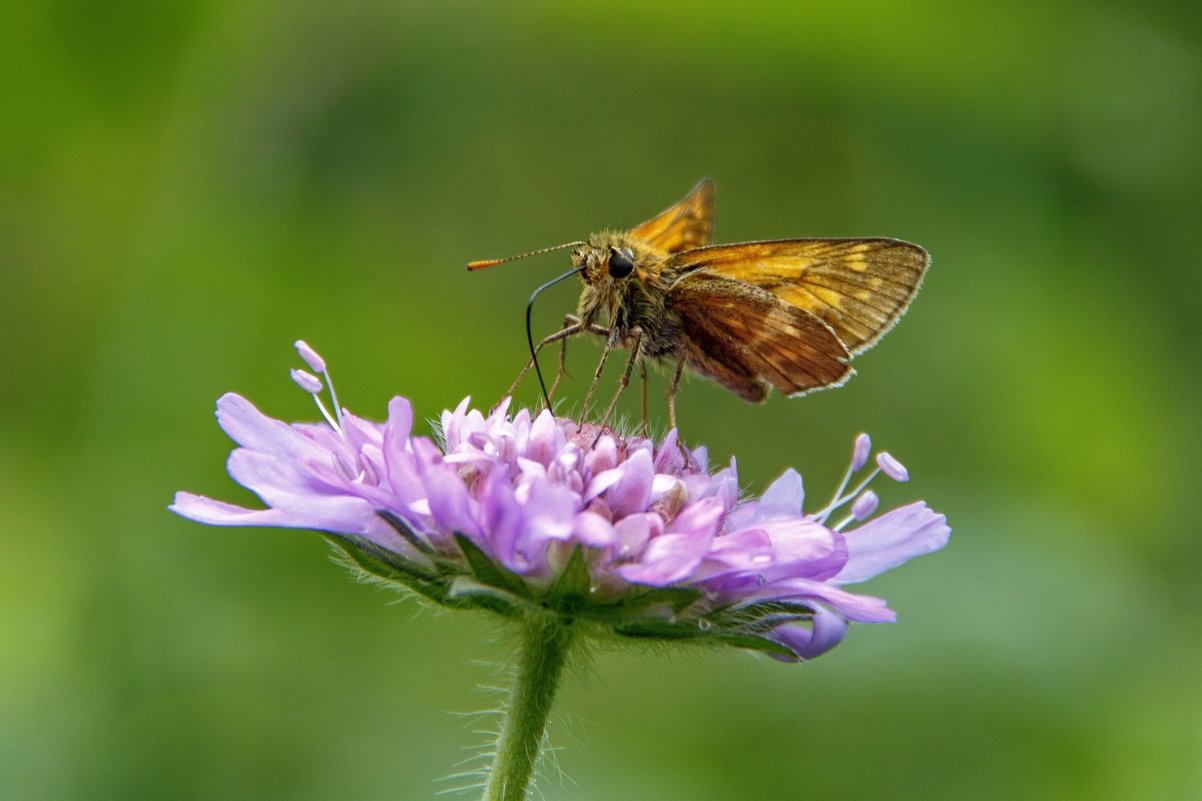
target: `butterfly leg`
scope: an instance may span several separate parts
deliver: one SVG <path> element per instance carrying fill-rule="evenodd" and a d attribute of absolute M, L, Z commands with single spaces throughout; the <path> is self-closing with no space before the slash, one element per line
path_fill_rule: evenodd
<path fill-rule="evenodd" d="M 535 347 L 535 356 L 545 347 L 561 340 L 566 342 L 567 338 L 583 332 L 588 328 L 577 318 L 569 316 L 565 321 L 564 327 L 540 341 Z M 533 355 L 520 372 L 502 398 L 507 397 L 512 397 L 520 383 L 534 366 L 535 362 Z M 558 384 L 558 376 L 555 383 Z"/>
<path fill-rule="evenodd" d="M 566 352 L 568 337 L 565 337 L 560 340 L 560 346 L 559 366 L 557 374 L 549 390 L 548 394 L 553 398 L 562 379 L 567 374 L 566 363 Z M 564 317 L 563 328 L 567 328 L 578 324 L 582 321 L 572 315 L 568 315 Z"/>
<path fill-rule="evenodd" d="M 675 402 L 677 389 L 682 375 L 684 364 L 683 356 L 678 363 L 670 384 L 667 394 L 669 417 L 669 428 L 677 430 L 677 447 L 685 461 L 686 465 L 693 466 L 693 458 L 683 443 L 683 439 L 680 434 L 676 417 L 676 411 Z M 705 469 L 700 464 L 697 469 Z"/>
<path fill-rule="evenodd" d="M 567 374 L 566 363 L 566 356 L 567 338 L 563 338 L 561 342 L 559 361 L 559 366 L 555 377 L 548 391 L 548 395 L 553 398 L 562 379 Z"/>
<path fill-rule="evenodd" d="M 589 409 L 593 395 L 602 375 L 609 356 L 614 346 L 612 343 L 607 340 L 599 363 L 596 369 L 593 379 L 587 392 L 582 406 L 580 419 L 578 422 L 578 428 L 583 428 L 584 421 Z"/>
<path fill-rule="evenodd" d="M 682 357 L 677 366 L 674 374 L 671 380 L 667 394 L 669 417 L 669 425 L 670 429 L 677 429 L 676 408 L 675 404 L 677 389 L 682 375 L 684 363 L 684 359 Z"/>
<path fill-rule="evenodd" d="M 630 355 L 625 368 L 619 380 L 619 386 L 599 423 L 602 430 L 607 425 L 619 399 L 629 385 L 634 365 L 639 360 L 642 331 L 639 327 L 633 327 L 630 333 Z"/>
<path fill-rule="evenodd" d="M 575 326 L 581 326 L 580 331 L 608 337 L 610 333 L 608 329 L 593 323 L 583 325 L 581 319 L 573 315 L 566 315 L 563 322 L 563 329 Z M 562 379 L 568 375 L 566 363 L 566 350 L 568 338 L 564 337 L 560 341 L 561 345 L 558 372 L 548 393 L 553 397 Z M 526 370 L 530 369 L 528 364 Z"/>
<path fill-rule="evenodd" d="M 648 379 L 646 360 L 640 361 L 641 387 L 641 403 L 642 425 L 642 432 L 644 437 L 650 438 L 648 418 L 648 405 L 647 401 Z"/>

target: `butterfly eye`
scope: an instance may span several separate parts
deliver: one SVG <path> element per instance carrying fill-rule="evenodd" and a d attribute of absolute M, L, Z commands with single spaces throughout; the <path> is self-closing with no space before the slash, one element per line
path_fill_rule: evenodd
<path fill-rule="evenodd" d="M 612 248 L 608 263 L 610 276 L 616 279 L 624 278 L 631 274 L 634 269 L 634 264 L 632 260 L 632 254 L 625 250 L 613 249 Z"/>

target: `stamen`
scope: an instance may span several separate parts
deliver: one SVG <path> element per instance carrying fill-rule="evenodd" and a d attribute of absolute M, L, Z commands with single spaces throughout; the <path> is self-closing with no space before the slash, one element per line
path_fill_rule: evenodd
<path fill-rule="evenodd" d="M 319 396 L 313 394 L 313 398 L 321 414 L 335 431 L 341 434 L 342 429 L 338 422 L 329 412 L 321 400 Z"/>
<path fill-rule="evenodd" d="M 301 388 L 312 395 L 316 395 L 324 389 L 324 385 L 319 378 L 304 370 L 293 368 L 290 372 L 293 381 Z"/>
<path fill-rule="evenodd" d="M 881 472 L 880 468 L 873 471 L 852 490 L 844 495 L 837 494 L 828 505 L 828 506 L 816 515 L 816 520 L 820 523 L 824 523 L 829 517 L 832 512 L 842 506 L 865 490 L 874 478 Z"/>
<path fill-rule="evenodd" d="M 338 401 L 332 379 L 328 371 L 323 371 L 323 373 L 330 396 L 336 420 L 335 428 L 341 432 L 342 428 L 342 409 Z"/>
<path fill-rule="evenodd" d="M 324 360 L 316 351 L 303 340 L 297 340 L 294 344 L 300 356 L 313 371 L 317 373 L 326 373 L 326 366 Z"/>
<path fill-rule="evenodd" d="M 855 501 L 852 505 L 851 513 L 855 520 L 859 521 L 863 521 L 874 513 L 879 504 L 879 498 L 876 493 L 869 489 L 864 491 Z"/>
<path fill-rule="evenodd" d="M 359 469 L 359 476 L 364 482 L 373 486 L 378 486 L 380 482 L 378 473 L 370 461 L 361 454 L 356 456 L 356 464 Z"/>
<path fill-rule="evenodd" d="M 831 500 L 826 507 L 812 515 L 813 519 L 824 525 L 832 513 L 852 499 L 856 498 L 850 515 L 833 528 L 838 531 L 854 520 L 864 520 L 874 512 L 879 502 L 877 495 L 865 489 L 877 475 L 883 472 L 895 481 L 904 482 L 909 480 L 908 470 L 888 452 L 878 452 L 876 460 L 878 466 L 850 492 L 845 492 L 852 476 L 866 465 L 871 452 L 871 440 L 867 434 L 861 433 L 855 440 L 852 460 Z"/>
<path fill-rule="evenodd" d="M 909 480 L 908 470 L 897 460 L 887 452 L 882 452 L 877 455 L 877 462 L 881 471 L 897 482 L 905 482 Z"/>
<path fill-rule="evenodd" d="M 334 468 L 345 478 L 349 481 L 354 482 L 360 475 L 344 454 L 334 451 L 331 455 L 331 461 Z"/>
<path fill-rule="evenodd" d="M 317 377 L 302 370 L 291 370 L 293 380 L 303 389 L 311 394 L 322 415 L 335 431 L 342 433 L 342 409 L 338 402 L 332 380 L 323 358 L 303 340 L 297 340 L 294 344 L 299 354 L 308 366 L 325 377 L 325 388 L 328 388 L 334 412 L 333 416 L 322 402 L 318 394 L 322 388 L 322 382 Z"/>
<path fill-rule="evenodd" d="M 842 531 L 851 521 L 862 522 L 873 514 L 879 505 L 879 499 L 875 492 L 869 489 L 859 495 L 852 505 L 851 513 L 832 528 L 836 531 Z"/>
<path fill-rule="evenodd" d="M 871 445 L 871 441 L 867 434 L 863 433 L 857 436 L 853 449 L 853 458 L 826 508 L 818 513 L 816 517 L 820 522 L 824 522 L 831 512 L 844 502 L 839 500 L 846 488 L 853 474 L 857 472 L 866 464 Z"/>
<path fill-rule="evenodd" d="M 871 441 L 869 436 L 865 433 L 861 433 L 856 438 L 853 449 L 853 457 L 851 465 L 851 473 L 858 472 L 867 463 L 871 450 Z"/>

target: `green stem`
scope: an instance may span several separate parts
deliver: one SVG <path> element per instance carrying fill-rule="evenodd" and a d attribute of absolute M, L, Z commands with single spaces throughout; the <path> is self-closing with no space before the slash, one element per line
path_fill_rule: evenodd
<path fill-rule="evenodd" d="M 484 801 L 525 801 L 535 766 L 540 755 L 548 718 L 571 639 L 570 631 L 556 619 L 525 620 L 522 630 L 515 682 L 507 705 L 494 760 L 485 788 Z"/>

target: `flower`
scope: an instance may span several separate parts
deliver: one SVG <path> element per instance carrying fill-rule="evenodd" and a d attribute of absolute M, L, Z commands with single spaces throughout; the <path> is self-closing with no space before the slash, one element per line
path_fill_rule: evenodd
<path fill-rule="evenodd" d="M 815 657 L 840 643 L 850 622 L 880 623 L 896 619 L 883 600 L 841 589 L 944 546 L 950 533 L 944 517 L 920 501 L 874 516 L 878 500 L 867 484 L 881 472 L 899 481 L 909 479 L 904 466 L 884 452 L 877 455 L 877 467 L 849 491 L 848 484 L 867 464 L 872 446 L 866 434 L 857 438 L 848 472 L 829 505 L 804 514 L 802 478 L 790 468 L 757 498 L 740 498 L 735 462 L 711 473 L 704 447 L 688 451 L 671 431 L 660 443 L 522 408 L 511 415 L 508 399 L 486 415 L 463 402 L 442 414 L 439 441 L 413 434 L 414 411 L 406 398 L 392 398 L 383 424 L 360 418 L 336 406 L 332 415 L 319 398 L 329 380 L 324 361 L 302 341 L 296 345 L 306 363 L 326 379 L 295 369 L 293 379 L 315 398 L 326 422 L 288 424 L 265 415 L 239 394 L 226 394 L 217 403 L 218 423 L 238 445 L 227 460 L 230 477 L 257 494 L 267 508 L 249 509 L 185 492 L 177 493 L 171 511 L 207 524 L 296 527 L 328 532 L 357 569 L 452 607 L 482 607 L 507 616 L 551 615 L 596 634 L 732 645 L 795 661 Z M 849 502 L 851 513 L 835 525 L 827 521 Z"/>

